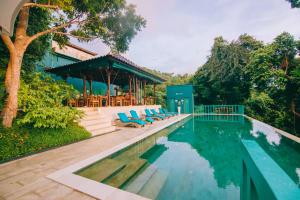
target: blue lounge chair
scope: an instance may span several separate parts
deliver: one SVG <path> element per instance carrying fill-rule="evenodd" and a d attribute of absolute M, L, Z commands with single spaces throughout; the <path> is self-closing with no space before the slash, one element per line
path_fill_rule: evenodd
<path fill-rule="evenodd" d="M 131 110 L 130 112 L 132 119 L 141 119 L 135 110 Z M 150 123 L 152 124 L 155 120 L 154 119 L 150 117 L 146 117 L 145 120 Z"/>
<path fill-rule="evenodd" d="M 169 115 L 169 117 L 174 116 L 174 114 L 165 112 L 162 108 L 159 108 L 159 114 L 162 114 L 168 117 Z"/>
<path fill-rule="evenodd" d="M 149 109 L 145 109 L 145 111 L 146 117 L 150 117 L 157 120 L 161 120 L 165 119 L 165 117 L 161 115 L 155 115 L 151 113 Z"/>
<path fill-rule="evenodd" d="M 177 115 L 177 113 L 173 112 L 169 112 L 165 109 L 161 108 L 159 108 L 159 113 L 164 114 L 169 114 L 173 116 Z"/>
<path fill-rule="evenodd" d="M 170 117 L 173 115 L 165 114 L 159 114 L 158 111 L 157 113 L 155 109 L 151 109 L 151 112 L 155 115 L 159 115 L 165 117 Z"/>
<path fill-rule="evenodd" d="M 138 127 L 146 125 L 146 122 L 142 120 L 138 119 L 134 119 L 134 120 L 129 119 L 125 113 L 118 113 L 118 114 L 120 121 L 118 125 L 129 126 L 133 126 Z"/>

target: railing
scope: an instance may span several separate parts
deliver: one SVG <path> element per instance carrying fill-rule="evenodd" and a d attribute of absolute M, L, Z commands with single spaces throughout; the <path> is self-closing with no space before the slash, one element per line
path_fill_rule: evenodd
<path fill-rule="evenodd" d="M 202 114 L 198 115 L 194 115 L 194 117 L 197 121 L 214 122 L 231 122 L 244 123 L 245 121 L 245 120 L 244 116 L 240 115 L 215 115 Z"/>
<path fill-rule="evenodd" d="M 194 106 L 194 113 L 197 114 L 238 114 L 243 115 L 244 113 L 244 106 L 242 105 L 201 105 L 199 106 Z"/>

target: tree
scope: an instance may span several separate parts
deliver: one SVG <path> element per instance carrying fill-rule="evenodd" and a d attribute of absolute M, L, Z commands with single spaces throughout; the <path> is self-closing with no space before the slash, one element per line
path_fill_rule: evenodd
<path fill-rule="evenodd" d="M 140 16 L 136 15 L 134 5 L 127 5 L 125 0 L 91 0 L 87 1 L 65 0 L 55 0 L 51 1 L 41 0 L 34 3 L 26 3 L 20 11 L 15 30 L 15 34 L 13 38 L 3 34 L 0 35 L 9 52 L 9 60 L 6 71 L 5 80 L 5 88 L 8 95 L 2 113 L 3 120 L 2 123 L 4 127 L 11 127 L 13 119 L 16 117 L 18 105 L 18 92 L 20 85 L 20 77 L 21 67 L 25 51 L 32 42 L 41 37 L 50 34 L 62 45 L 66 43 L 70 37 L 74 37 L 81 41 L 88 41 L 99 38 L 106 44 L 110 46 L 113 50 L 122 52 L 126 51 L 131 40 L 145 24 L 145 20 Z M 35 32 L 31 32 L 28 28 L 28 24 L 32 8 L 41 8 L 44 12 L 49 13 L 50 17 L 51 26 L 44 30 Z"/>
<path fill-rule="evenodd" d="M 289 2 L 290 2 L 292 8 L 300 8 L 300 1 L 298 0 L 285 0 Z"/>
<path fill-rule="evenodd" d="M 47 35 L 40 37 L 33 41 L 28 47 L 24 55 L 22 65 L 22 70 L 21 72 L 22 76 L 26 76 L 27 74 L 31 74 L 34 69 L 35 65 L 38 61 L 41 61 L 43 57 L 49 48 L 50 44 L 50 35 Z M 49 28 L 50 22 L 50 13 L 44 11 L 40 8 L 31 8 L 29 17 L 28 22 L 28 34 L 31 35 L 37 32 L 39 32 Z M 7 48 L 0 38 L 0 70 L 5 73 L 6 67 L 9 61 L 9 53 Z M 13 36 L 11 40 L 16 40 Z M 1 76 L 1 78 L 3 77 L 5 76 Z"/>
<path fill-rule="evenodd" d="M 298 112 L 297 110 L 299 105 L 298 98 L 298 93 L 300 84 L 299 82 L 297 70 L 299 64 L 295 57 L 299 48 L 297 48 L 298 43 L 291 34 L 284 32 L 276 37 L 273 42 L 251 53 L 250 61 L 247 66 L 247 76 L 249 76 L 251 80 L 253 90 L 251 96 L 246 103 L 247 112 L 253 117 L 263 119 L 263 121 L 270 123 L 274 126 L 279 127 L 292 132 L 297 133 L 296 129 L 298 129 L 295 122 Z M 267 104 L 263 102 L 274 102 Z"/>
<path fill-rule="evenodd" d="M 294 37 L 290 34 L 286 32 L 283 32 L 283 33 L 276 37 L 273 43 L 275 49 L 276 55 L 281 62 L 280 67 L 284 70 L 286 75 L 288 72 L 289 65 L 289 61 L 293 60 L 297 52 L 297 46 L 298 44 Z"/>
<path fill-rule="evenodd" d="M 251 52 L 262 47 L 262 42 L 258 41 L 254 38 L 246 34 L 242 34 L 236 41 L 228 42 L 221 37 L 217 37 L 211 50 L 211 54 L 208 59 L 208 60 L 196 73 L 193 79 L 193 81 L 197 95 L 196 102 L 201 103 L 234 104 L 242 103 L 249 96 L 250 88 L 250 80 L 245 74 L 245 68 L 248 63 Z"/>

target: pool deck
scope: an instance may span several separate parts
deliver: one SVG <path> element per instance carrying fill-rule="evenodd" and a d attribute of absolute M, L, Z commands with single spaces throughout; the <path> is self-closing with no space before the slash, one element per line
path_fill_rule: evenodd
<path fill-rule="evenodd" d="M 181 115 L 166 120 L 154 122 L 155 124 L 141 128 L 122 128 L 117 131 L 69 145 L 58 148 L 6 163 L 0 165 L 0 200 L 8 199 L 21 200 L 29 199 L 27 200 L 43 199 L 50 200 L 55 199 L 74 200 L 78 199 L 83 200 L 94 199 L 94 198 L 71 188 L 53 181 L 46 176 L 88 158 L 105 151 L 132 139 L 146 134 L 161 127 L 171 124 L 188 116 L 186 115 Z"/>

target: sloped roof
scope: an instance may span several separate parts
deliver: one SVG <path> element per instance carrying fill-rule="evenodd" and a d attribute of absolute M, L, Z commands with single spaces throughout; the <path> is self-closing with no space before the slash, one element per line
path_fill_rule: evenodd
<path fill-rule="evenodd" d="M 72 77 L 82 78 L 84 74 L 91 79 L 97 81 L 106 82 L 105 78 L 106 76 L 106 69 L 113 69 L 116 73 L 113 79 L 117 85 L 124 85 L 128 83 L 128 75 L 133 75 L 137 77 L 142 80 L 146 80 L 149 83 L 161 83 L 166 81 L 158 76 L 147 71 L 133 62 L 123 56 L 116 54 L 106 54 L 108 55 L 93 58 L 86 60 L 54 68 L 48 69 L 45 71 L 52 73 L 62 76 L 68 75 Z"/>

